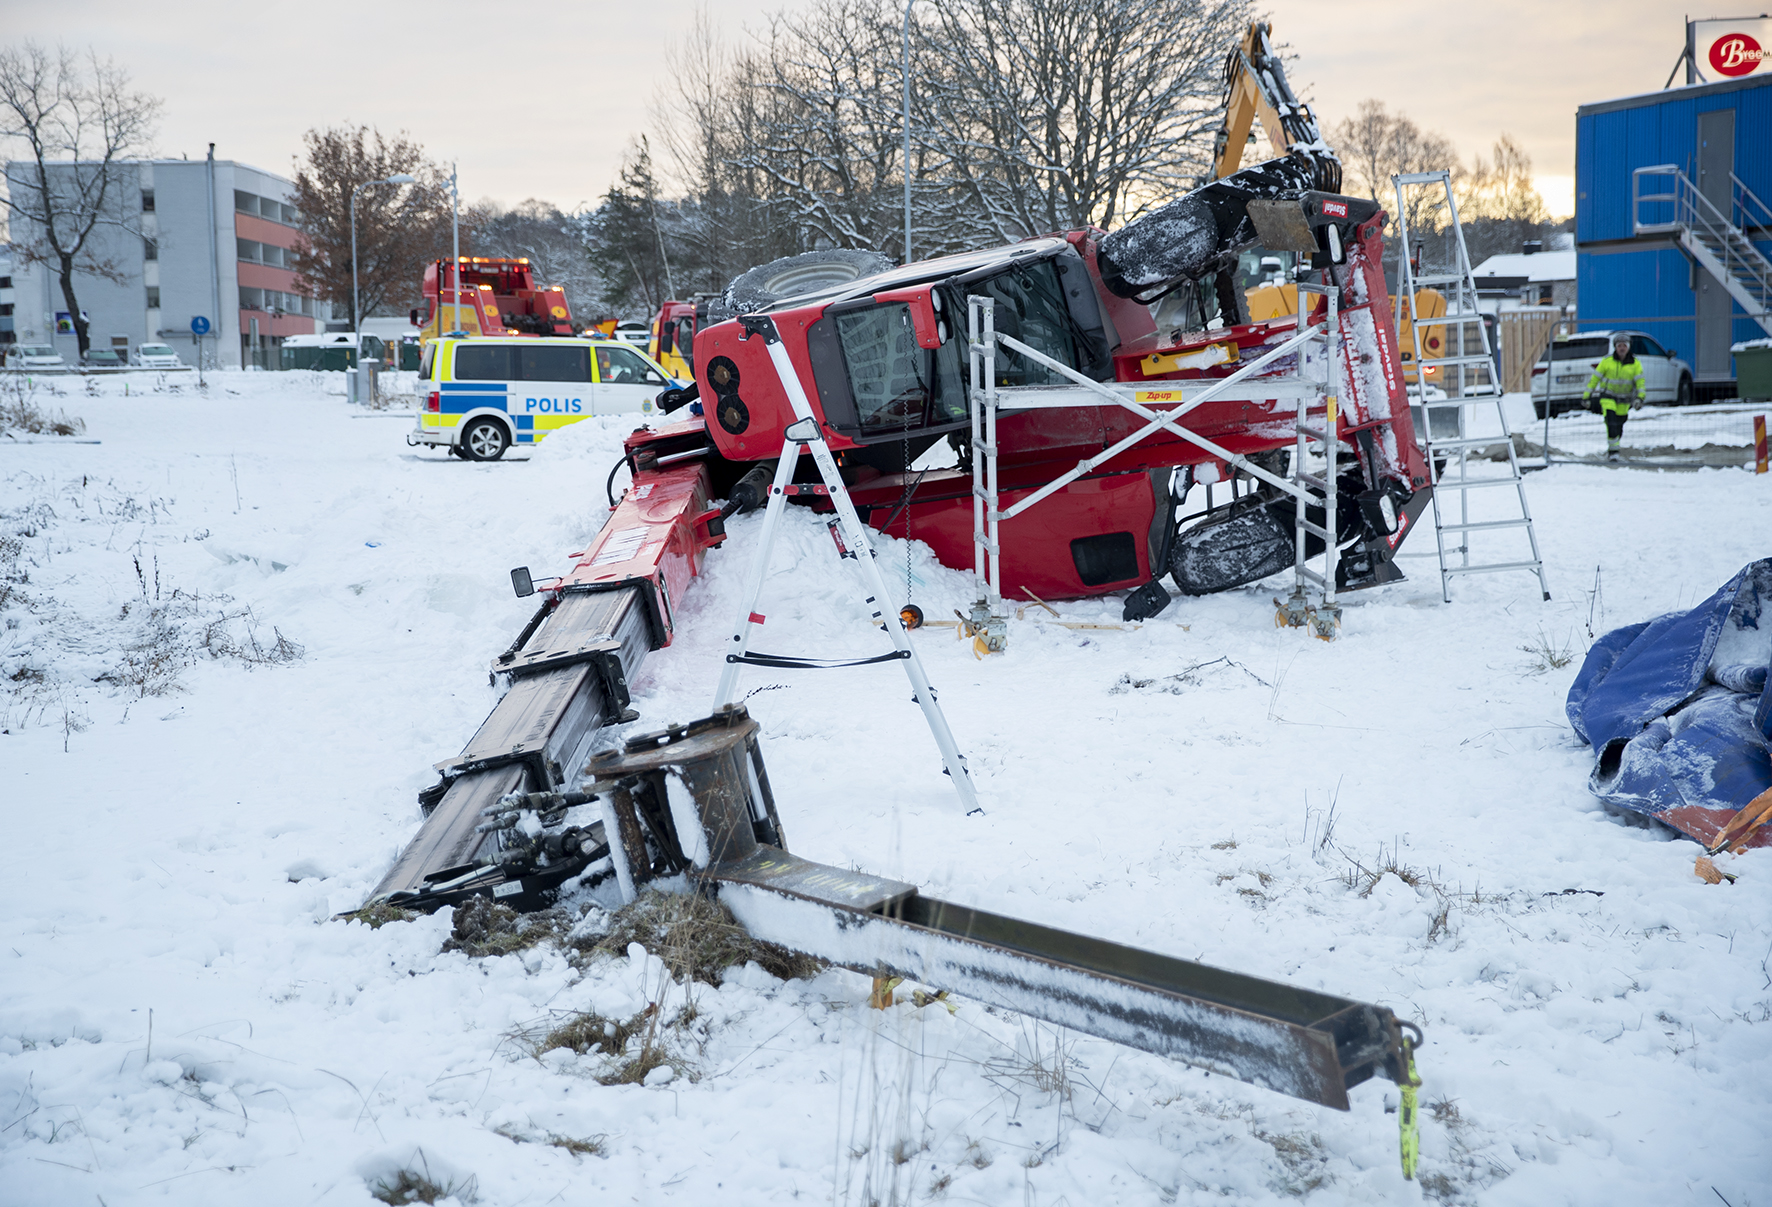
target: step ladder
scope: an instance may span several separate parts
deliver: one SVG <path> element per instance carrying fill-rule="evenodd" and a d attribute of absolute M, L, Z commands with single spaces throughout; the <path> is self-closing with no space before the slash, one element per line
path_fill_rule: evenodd
<path fill-rule="evenodd" d="M 976 792 L 963 757 L 914 646 L 910 643 L 897 610 L 893 606 L 866 525 L 859 517 L 798 375 L 772 318 L 764 313 L 738 316 L 744 339 L 761 338 L 796 418 L 787 424 L 768 499 L 757 552 L 753 559 L 714 701 L 715 715 L 723 708 L 743 702 L 736 689 L 742 665 L 802 668 L 856 666 L 887 661 L 901 661 L 913 690 L 912 700 L 920 707 L 942 757 L 944 769 L 966 813 L 980 812 Z M 852 660 L 826 660 L 761 654 L 750 651 L 750 639 L 766 618 L 758 609 L 790 484 L 802 453 L 811 454 L 837 515 L 830 528 L 841 558 L 856 560 L 865 584 L 864 604 L 875 626 L 885 631 L 893 647 L 892 653 Z"/>
<path fill-rule="evenodd" d="M 1397 201 L 1395 213 L 1401 252 L 1398 288 L 1399 314 L 1406 308 L 1413 329 L 1415 382 L 1405 385 L 1418 419 L 1416 432 L 1429 465 L 1443 600 L 1451 603 L 1450 583 L 1454 576 L 1507 571 L 1529 571 L 1537 576 L 1543 600 L 1550 598 L 1520 466 L 1503 405 L 1501 389 L 1459 219 L 1448 170 L 1393 175 Z M 1450 272 L 1422 275 L 1414 269 L 1404 190 L 1424 188 L 1443 192 L 1455 261 Z M 1496 436 L 1470 437 L 1466 415 L 1474 408 L 1493 406 L 1506 450 L 1506 474 L 1472 473 L 1469 450 L 1495 444 Z M 1470 533 L 1524 529 L 1530 551 L 1530 559 L 1473 562 Z M 1497 519 L 1472 520 L 1470 491 L 1513 486 L 1519 510 Z M 1422 316 L 1417 291 L 1432 287 L 1447 299 L 1444 315 Z M 1442 327 L 1445 356 L 1423 357 L 1424 328 Z M 1446 398 L 1428 399 L 1425 379 L 1433 368 Z M 1443 499 L 1447 492 L 1458 492 L 1458 522 L 1449 521 Z"/>

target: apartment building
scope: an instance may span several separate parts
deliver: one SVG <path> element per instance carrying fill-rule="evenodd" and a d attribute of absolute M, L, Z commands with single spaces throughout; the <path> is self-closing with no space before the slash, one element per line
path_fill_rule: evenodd
<path fill-rule="evenodd" d="M 291 181 L 251 166 L 227 160 L 154 159 L 114 163 L 110 210 L 93 235 L 91 261 L 107 271 L 75 271 L 76 294 L 88 320 L 91 345 L 130 353 L 143 342 L 171 342 L 193 363 L 199 347 L 208 366 L 276 368 L 279 346 L 286 336 L 320 333 L 331 315 L 328 306 L 298 292 L 289 254 L 298 239 Z M 13 340 L 52 342 L 71 363 L 77 358 L 77 341 L 55 272 L 25 254 L 14 254 Z M 81 172 L 98 171 L 97 164 L 51 164 L 51 188 Z M 29 249 L 38 232 L 15 215 L 10 234 L 16 249 Z M 34 165 L 15 161 L 6 167 L 9 188 L 27 187 Z M 199 341 L 192 333 L 192 319 L 207 318 L 210 332 Z"/>

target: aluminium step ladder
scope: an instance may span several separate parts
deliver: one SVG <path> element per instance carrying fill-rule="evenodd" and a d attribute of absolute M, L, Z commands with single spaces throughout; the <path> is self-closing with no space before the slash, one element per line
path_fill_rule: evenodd
<path fill-rule="evenodd" d="M 1478 297 L 1448 170 L 1393 175 L 1397 201 L 1395 216 L 1400 241 L 1399 314 L 1405 306 L 1413 329 L 1415 381 L 1405 387 L 1422 420 L 1416 432 L 1429 465 L 1443 601 L 1451 602 L 1450 585 L 1453 576 L 1523 570 L 1536 574 L 1544 601 L 1550 597 L 1513 437 L 1506 417 L 1488 333 L 1477 305 Z M 1451 272 L 1421 276 L 1414 268 L 1404 195 L 1407 188 L 1443 191 L 1455 261 Z M 1472 476 L 1469 451 L 1496 443 L 1496 436 L 1471 437 L 1466 417 L 1472 408 L 1493 406 L 1506 452 L 1506 475 Z M 1530 559 L 1473 562 L 1470 534 L 1523 528 L 1530 550 Z M 1470 491 L 1512 486 L 1519 510 L 1497 519 L 1472 520 Z M 1431 287 L 1442 291 L 1447 304 L 1443 315 L 1421 315 L 1417 291 Z M 1441 356 L 1423 357 L 1424 330 L 1443 328 Z M 1458 521 L 1450 522 L 1443 508 L 1442 492 L 1458 492 Z M 1430 371 L 1438 377 L 1445 399 L 1429 399 L 1427 381 Z M 1466 332 L 1475 327 L 1474 341 Z"/>

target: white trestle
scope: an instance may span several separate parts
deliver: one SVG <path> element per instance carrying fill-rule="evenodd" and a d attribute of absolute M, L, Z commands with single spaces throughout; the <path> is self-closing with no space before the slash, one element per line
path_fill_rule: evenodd
<path fill-rule="evenodd" d="M 862 572 L 868 593 L 865 600 L 873 622 L 885 629 L 901 661 L 963 807 L 969 812 L 977 808 L 977 796 L 963 759 L 915 649 L 907 637 L 897 609 L 885 602 L 890 598 L 867 529 L 854 506 L 793 365 L 772 322 L 767 316 L 746 316 L 747 338 L 762 338 L 797 420 L 787 427 L 785 440 L 770 490 L 759 546 L 755 553 L 714 703 L 715 711 L 737 700 L 738 677 L 754 630 L 761 624 L 758 606 L 789 484 L 803 449 L 811 455 L 838 514 L 843 536 Z"/>

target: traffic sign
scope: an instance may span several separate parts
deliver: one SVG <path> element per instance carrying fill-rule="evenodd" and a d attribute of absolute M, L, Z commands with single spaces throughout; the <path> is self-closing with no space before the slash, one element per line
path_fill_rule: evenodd
<path fill-rule="evenodd" d="M 210 330 L 210 322 L 205 316 L 196 316 L 191 319 L 190 326 L 194 335 L 201 336 L 207 334 Z"/>

